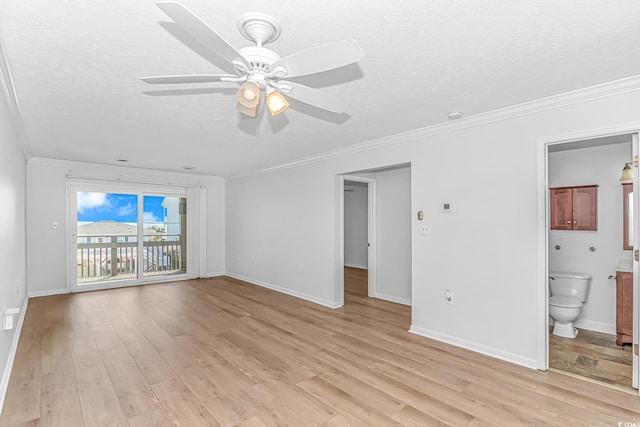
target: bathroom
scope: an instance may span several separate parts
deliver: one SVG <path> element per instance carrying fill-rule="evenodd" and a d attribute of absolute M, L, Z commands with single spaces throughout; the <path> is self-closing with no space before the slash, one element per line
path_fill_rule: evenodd
<path fill-rule="evenodd" d="M 628 391 L 632 390 L 632 348 L 631 344 L 617 345 L 616 340 L 616 276 L 630 271 L 632 264 L 632 249 L 623 249 L 624 209 L 623 185 L 620 179 L 623 168 L 632 158 L 631 134 L 555 145 L 549 147 L 548 160 L 548 188 L 596 186 L 591 194 L 597 194 L 593 206 L 597 206 L 597 212 L 591 214 L 595 230 L 576 229 L 552 229 L 557 227 L 552 225 L 548 231 L 548 269 L 550 278 L 559 272 L 572 272 L 591 277 L 586 296 L 579 316 L 570 329 L 576 328 L 578 333 L 575 338 L 566 337 L 573 334 L 564 331 L 564 337 L 552 334 L 554 323 L 550 301 L 549 364 L 550 368 L 604 383 Z M 563 217 L 562 223 L 570 222 Z"/>

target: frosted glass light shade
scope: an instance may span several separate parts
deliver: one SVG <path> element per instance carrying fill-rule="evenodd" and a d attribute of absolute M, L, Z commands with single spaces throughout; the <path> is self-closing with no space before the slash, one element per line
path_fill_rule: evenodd
<path fill-rule="evenodd" d="M 258 84 L 252 81 L 245 81 L 240 87 L 236 93 L 236 96 L 239 104 L 249 109 L 254 108 L 258 105 L 260 98 L 260 90 Z"/>
<path fill-rule="evenodd" d="M 256 117 L 257 113 L 257 106 L 255 106 L 251 108 L 246 107 L 240 103 L 238 101 L 236 108 L 239 112 L 250 117 Z"/>
<path fill-rule="evenodd" d="M 632 181 L 633 179 L 633 172 L 629 165 L 625 163 L 624 169 L 623 167 L 622 173 L 619 179 L 619 181 L 623 182 Z"/>
<path fill-rule="evenodd" d="M 280 93 L 272 89 L 267 95 L 267 105 L 272 116 L 274 116 L 280 113 L 288 108 L 289 104 L 285 97 Z"/>

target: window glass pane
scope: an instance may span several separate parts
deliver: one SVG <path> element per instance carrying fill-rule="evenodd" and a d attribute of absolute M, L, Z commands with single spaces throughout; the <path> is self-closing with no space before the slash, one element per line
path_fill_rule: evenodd
<path fill-rule="evenodd" d="M 138 199 L 136 194 L 107 193 L 99 192 L 76 192 L 77 210 L 77 247 L 77 284 L 81 286 L 97 282 L 137 278 L 136 268 L 137 240 Z"/>
<path fill-rule="evenodd" d="M 182 274 L 186 273 L 186 198 L 182 197 L 155 195 L 144 195 L 143 224 L 144 237 L 143 250 L 143 275 L 148 276 Z"/>

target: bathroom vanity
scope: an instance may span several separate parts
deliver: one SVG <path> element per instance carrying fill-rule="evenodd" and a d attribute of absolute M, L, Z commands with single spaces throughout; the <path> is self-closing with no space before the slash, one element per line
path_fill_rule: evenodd
<path fill-rule="evenodd" d="M 627 263 L 621 262 L 626 260 L 620 260 L 616 277 L 616 344 L 621 345 L 628 343 L 632 343 L 632 335 L 633 331 L 632 322 L 633 317 L 632 306 L 633 274 L 631 268 L 631 260 Z"/>

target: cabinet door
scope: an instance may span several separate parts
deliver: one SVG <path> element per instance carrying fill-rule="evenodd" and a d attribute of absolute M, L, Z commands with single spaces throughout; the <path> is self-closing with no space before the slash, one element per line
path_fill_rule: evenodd
<path fill-rule="evenodd" d="M 573 230 L 597 230 L 597 186 L 589 186 L 587 187 L 577 187 L 573 189 L 572 200 L 573 198 Z"/>
<path fill-rule="evenodd" d="M 632 298 L 633 288 L 633 273 L 618 272 L 616 278 L 616 330 L 617 336 L 616 343 L 619 345 L 632 342 L 633 326 Z"/>
<path fill-rule="evenodd" d="M 568 230 L 573 229 L 573 223 L 572 212 L 573 208 L 572 195 L 572 189 L 567 187 L 568 188 L 550 188 L 550 228 L 556 230 Z"/>

